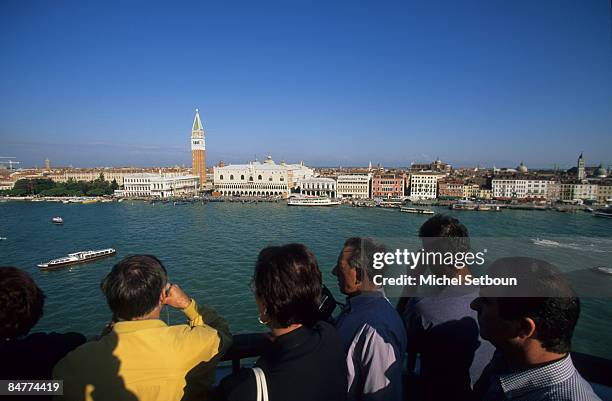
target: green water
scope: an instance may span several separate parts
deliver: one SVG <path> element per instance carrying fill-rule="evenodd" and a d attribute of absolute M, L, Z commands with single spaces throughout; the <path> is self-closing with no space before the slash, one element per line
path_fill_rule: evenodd
<path fill-rule="evenodd" d="M 84 205 L 79 204 L 8 202 L 0 203 L 0 237 L 8 237 L 0 243 L 0 264 L 17 266 L 30 272 L 47 296 L 44 316 L 34 331 L 78 331 L 91 335 L 98 334 L 111 317 L 99 288 L 100 281 L 120 258 L 133 253 L 149 253 L 158 256 L 168 269 L 171 281 L 178 283 L 193 297 L 214 307 L 227 318 L 234 332 L 260 331 L 264 329 L 257 321 L 256 307 L 248 286 L 256 256 L 263 246 L 293 242 L 303 242 L 316 254 L 326 283 L 339 299 L 335 278 L 330 274 L 344 240 L 351 236 L 372 236 L 386 238 L 415 238 L 419 227 L 428 217 L 400 213 L 396 210 L 353 208 L 346 206 L 323 208 L 287 207 L 284 203 L 268 204 L 211 203 L 178 206 L 127 202 Z M 532 238 L 557 239 L 561 245 L 547 250 L 552 261 L 567 270 L 568 261 L 574 264 L 584 256 L 596 257 L 588 263 L 604 263 L 611 267 L 612 220 L 596 218 L 586 213 L 569 214 L 537 211 L 505 211 L 498 213 L 454 212 L 443 208 L 436 211 L 455 215 L 466 225 L 473 237 L 514 237 L 528 244 Z M 584 309 L 575 335 L 574 350 L 612 359 L 612 297 L 583 298 Z M 74 251 L 116 247 L 118 256 L 83 265 L 52 271 L 38 271 L 36 264 Z M 58 215 L 65 219 L 62 227 L 51 224 L 50 218 Z M 173 312 L 168 315 L 171 323 L 181 322 L 181 315 Z M 612 285 L 612 276 L 596 276 L 598 281 Z M 524 254 L 524 250 L 518 247 L 517 254 Z"/>

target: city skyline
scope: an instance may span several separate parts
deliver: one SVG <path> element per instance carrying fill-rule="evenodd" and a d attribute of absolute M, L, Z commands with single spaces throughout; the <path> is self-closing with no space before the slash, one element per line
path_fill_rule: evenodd
<path fill-rule="evenodd" d="M 190 136 L 194 110 L 199 108 L 206 133 L 208 167 L 218 162 L 241 163 L 271 154 L 275 160 L 303 161 L 312 166 L 364 166 L 371 163 L 399 167 L 440 158 L 454 166 L 515 167 L 522 161 L 530 168 L 573 167 L 578 154 L 584 151 L 588 166 L 612 165 L 612 46 L 610 42 L 610 3 L 494 2 L 408 4 L 324 3 L 289 8 L 279 4 L 242 5 L 234 10 L 219 4 L 183 3 L 170 9 L 161 3 L 107 5 L 92 12 L 93 3 L 67 2 L 61 4 L 9 2 L 0 5 L 0 46 L 7 57 L 0 69 L 0 156 L 14 156 L 26 166 L 43 166 L 47 157 L 55 167 L 191 165 Z"/>

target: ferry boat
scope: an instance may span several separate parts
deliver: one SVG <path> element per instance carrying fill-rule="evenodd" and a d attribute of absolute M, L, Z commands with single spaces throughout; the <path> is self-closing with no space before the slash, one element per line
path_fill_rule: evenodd
<path fill-rule="evenodd" d="M 94 250 L 82 251 L 68 254 L 67 256 L 51 260 L 49 262 L 38 264 L 37 267 L 44 269 L 49 269 L 78 264 L 86 263 L 95 260 L 111 256 L 115 254 L 116 250 L 112 248 L 106 248 L 108 249 Z"/>
<path fill-rule="evenodd" d="M 426 209 L 410 207 L 400 207 L 400 212 L 403 212 L 415 214 L 421 214 L 430 215 L 435 213 L 434 211 L 430 209 Z"/>
<path fill-rule="evenodd" d="M 59 216 L 57 216 L 52 218 L 52 223 L 55 224 L 63 224 L 63 218 Z"/>
<path fill-rule="evenodd" d="M 330 206 L 339 205 L 342 203 L 338 200 L 326 197 L 310 196 L 304 197 L 293 197 L 287 200 L 287 206 Z"/>

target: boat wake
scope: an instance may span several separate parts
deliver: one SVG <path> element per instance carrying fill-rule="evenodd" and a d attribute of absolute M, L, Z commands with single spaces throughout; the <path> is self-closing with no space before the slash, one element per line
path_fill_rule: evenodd
<path fill-rule="evenodd" d="M 540 238 L 532 238 L 531 240 L 534 244 L 538 246 L 563 248 L 567 249 L 571 249 L 579 251 L 587 251 L 592 252 L 603 253 L 612 252 L 612 249 L 610 241 L 606 244 L 605 249 L 603 249 L 599 246 L 591 241 L 587 239 L 583 243 L 575 242 L 570 242 L 566 243 L 553 240 L 546 239 Z"/>

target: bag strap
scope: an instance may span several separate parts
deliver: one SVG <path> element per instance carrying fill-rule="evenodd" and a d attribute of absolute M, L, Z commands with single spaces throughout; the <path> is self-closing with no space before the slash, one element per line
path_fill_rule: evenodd
<path fill-rule="evenodd" d="M 256 381 L 257 391 L 257 401 L 269 401 L 267 386 L 265 375 L 262 369 L 257 367 L 252 368 L 254 373 Z"/>

